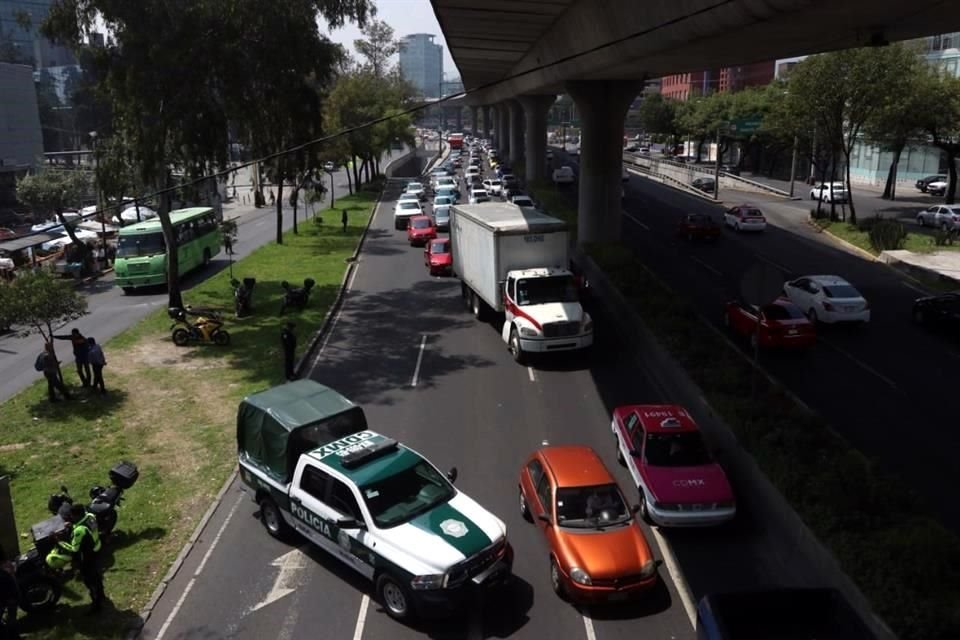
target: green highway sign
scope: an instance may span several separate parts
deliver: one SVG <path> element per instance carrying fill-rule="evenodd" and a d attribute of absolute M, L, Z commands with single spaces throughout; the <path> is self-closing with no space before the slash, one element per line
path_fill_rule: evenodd
<path fill-rule="evenodd" d="M 729 128 L 729 132 L 735 134 L 751 134 L 756 132 L 762 124 L 762 119 L 758 117 L 752 118 L 744 118 L 731 121 L 728 126 Z"/>

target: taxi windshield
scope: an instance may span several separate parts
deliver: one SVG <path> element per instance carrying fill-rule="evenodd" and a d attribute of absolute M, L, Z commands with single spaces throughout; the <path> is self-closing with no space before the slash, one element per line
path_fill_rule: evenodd
<path fill-rule="evenodd" d="M 422 513 L 450 500 L 455 494 L 453 487 L 437 470 L 423 459 L 415 464 L 378 482 L 361 487 L 361 491 L 371 516 L 379 528 L 388 528 L 407 522 Z"/>
<path fill-rule="evenodd" d="M 652 466 L 673 467 L 684 467 L 705 465 L 710 463 L 711 459 L 699 433 L 692 431 L 678 433 L 651 433 L 647 435 L 644 456 L 647 463 Z"/>
<path fill-rule="evenodd" d="M 594 528 L 622 524 L 630 520 L 628 509 L 616 485 L 615 484 L 558 488 L 556 494 L 556 507 L 557 523 L 560 527 L 573 528 Z"/>

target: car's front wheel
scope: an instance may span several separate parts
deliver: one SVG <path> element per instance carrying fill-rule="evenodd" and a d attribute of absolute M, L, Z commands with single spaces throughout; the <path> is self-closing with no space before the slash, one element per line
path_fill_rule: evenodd
<path fill-rule="evenodd" d="M 561 598 L 566 598 L 566 593 L 561 572 L 559 566 L 555 557 L 551 556 L 550 561 L 550 575 L 551 585 L 555 593 Z"/>
<path fill-rule="evenodd" d="M 383 573 L 376 580 L 376 592 L 379 600 L 391 617 L 400 621 L 410 621 L 414 615 L 409 593 L 400 581 L 389 574 Z"/>
<path fill-rule="evenodd" d="M 524 519 L 528 521 L 532 521 L 532 518 L 529 506 L 524 495 L 522 488 L 518 487 L 518 500 L 519 508 L 521 515 Z"/>

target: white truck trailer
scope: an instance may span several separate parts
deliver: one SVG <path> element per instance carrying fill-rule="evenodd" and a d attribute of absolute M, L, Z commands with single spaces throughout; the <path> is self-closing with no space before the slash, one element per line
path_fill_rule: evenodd
<path fill-rule="evenodd" d="M 474 205 L 454 205 L 451 210 L 451 238 L 454 272 L 460 278 L 463 296 L 468 307 L 479 320 L 490 310 L 505 315 L 501 336 L 517 362 L 523 363 L 529 354 L 584 349 L 593 345 L 593 322 L 580 304 L 578 283 L 568 267 L 569 236 L 566 223 L 538 211 L 502 202 L 490 202 Z"/>

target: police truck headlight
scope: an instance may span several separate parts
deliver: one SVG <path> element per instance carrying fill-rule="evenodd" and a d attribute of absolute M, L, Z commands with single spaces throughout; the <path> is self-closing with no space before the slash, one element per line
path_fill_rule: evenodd
<path fill-rule="evenodd" d="M 582 329 L 583 333 L 588 333 L 592 332 L 593 328 L 593 321 L 589 314 L 584 313 L 582 324 Z"/>
<path fill-rule="evenodd" d="M 411 584 L 412 589 L 417 590 L 427 590 L 440 589 L 444 587 L 445 579 L 445 574 L 432 574 L 430 575 L 422 575 L 413 577 Z"/>
<path fill-rule="evenodd" d="M 581 569 L 577 567 L 572 567 L 570 571 L 570 576 L 573 581 L 579 584 L 588 586 L 592 584 L 591 579 L 587 573 Z"/>
<path fill-rule="evenodd" d="M 520 335 L 526 337 L 536 337 L 540 334 L 536 329 L 531 327 L 521 326 L 520 329 Z"/>

